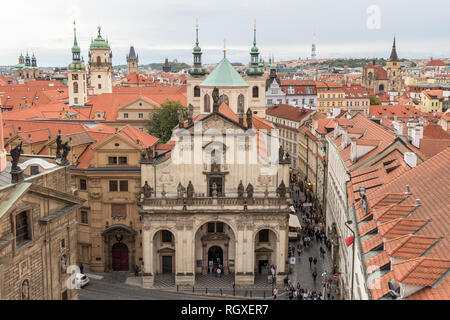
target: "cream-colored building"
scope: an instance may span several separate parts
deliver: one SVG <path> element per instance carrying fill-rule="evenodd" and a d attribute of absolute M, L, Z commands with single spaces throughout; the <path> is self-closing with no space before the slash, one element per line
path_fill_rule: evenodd
<path fill-rule="evenodd" d="M 94 94 L 98 95 L 104 93 L 112 93 L 112 53 L 108 42 L 103 39 L 101 35 L 101 29 L 99 26 L 98 33 L 98 37 L 91 43 L 89 55 L 89 66 L 90 86 L 94 88 Z"/>
<path fill-rule="evenodd" d="M 260 159 L 268 156 L 267 151 L 255 137 L 260 137 L 260 129 L 271 125 L 249 113 L 246 119 L 239 119 L 225 103 L 218 110 L 194 122 L 190 118 L 186 127 L 173 137 L 173 149 L 157 157 L 144 160 L 141 165 L 142 184 L 148 183 L 147 192 L 142 195 L 141 202 L 144 272 L 143 287 L 152 287 L 160 274 L 174 274 L 176 285 L 195 285 L 196 275 L 207 275 L 214 266 L 222 265 L 224 274 L 234 274 L 236 286 L 254 284 L 256 273 L 273 264 L 280 277 L 288 272 L 287 256 L 289 216 L 289 193 L 287 189 L 289 182 L 289 159 L 283 159 L 279 165 L 272 166 Z M 275 151 L 277 160 L 279 149 Z"/>

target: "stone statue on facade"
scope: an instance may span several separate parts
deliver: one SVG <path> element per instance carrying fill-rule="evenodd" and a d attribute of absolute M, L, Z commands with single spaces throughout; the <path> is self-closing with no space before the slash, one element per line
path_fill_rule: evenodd
<path fill-rule="evenodd" d="M 213 101 L 213 110 L 214 112 L 218 112 L 219 106 L 220 108 L 219 102 L 220 104 L 220 97 L 219 90 L 218 88 L 214 88 L 212 95 Z"/>
<path fill-rule="evenodd" d="M 216 182 L 214 182 L 212 186 L 212 195 L 213 197 L 217 197 L 218 195 L 218 187 Z"/>
<path fill-rule="evenodd" d="M 20 143 L 20 144 L 13 149 L 12 149 L 10 153 L 12 160 L 12 169 L 11 167 L 12 172 L 15 171 L 20 171 L 22 170 L 18 167 L 19 159 L 20 161 L 20 156 L 23 152 L 23 147 L 22 149 L 23 142 Z"/>
<path fill-rule="evenodd" d="M 280 145 L 279 152 L 279 162 L 283 161 L 284 157 L 284 150 L 283 146 Z"/>
<path fill-rule="evenodd" d="M 246 117 L 247 119 L 247 128 L 250 129 L 253 127 L 253 121 L 252 116 L 253 118 L 252 110 L 249 108 L 247 111 Z"/>
<path fill-rule="evenodd" d="M 29 300 L 30 298 L 29 290 L 30 291 L 29 285 L 29 281 L 27 280 L 25 280 L 22 282 L 21 295 L 22 300 Z"/>
<path fill-rule="evenodd" d="M 61 135 L 58 135 L 56 139 L 57 146 L 56 153 L 56 159 L 60 159 L 62 154 L 62 142 Z"/>
<path fill-rule="evenodd" d="M 244 186 L 242 180 L 241 180 L 239 185 L 238 188 L 238 199 L 243 199 L 244 197 L 244 193 L 245 191 Z"/>
<path fill-rule="evenodd" d="M 178 109 L 177 114 L 178 112 L 178 116 L 179 128 L 184 128 L 184 120 L 183 111 L 180 109 Z"/>
<path fill-rule="evenodd" d="M 189 104 L 188 107 L 188 126 L 193 124 L 193 122 L 194 108 L 192 104 Z"/>
<path fill-rule="evenodd" d="M 220 170 L 220 165 L 218 164 L 214 161 L 211 165 L 211 172 L 220 172 L 221 168 Z"/>
<path fill-rule="evenodd" d="M 146 149 L 148 159 L 151 160 L 149 159 L 153 159 L 153 146 L 152 148 L 151 146 Z"/>
<path fill-rule="evenodd" d="M 189 185 L 188 183 L 186 194 L 187 192 L 187 198 L 189 199 L 193 199 L 194 195 L 194 187 L 191 181 L 189 181 Z"/>
<path fill-rule="evenodd" d="M 184 196 L 184 194 L 186 191 L 185 187 L 180 183 L 182 182 L 180 182 L 177 188 L 178 198 L 183 198 Z"/>
<path fill-rule="evenodd" d="M 148 183 L 148 181 L 145 181 L 145 183 L 141 190 L 141 192 L 144 196 L 144 199 L 147 199 L 151 197 L 153 190 L 153 189 Z"/>
<path fill-rule="evenodd" d="M 246 190 L 247 194 L 247 199 L 253 199 L 254 192 L 254 188 L 252 184 L 250 182 Z"/>
<path fill-rule="evenodd" d="M 287 190 L 286 191 L 286 186 L 284 182 L 284 181 L 283 179 L 280 185 L 277 189 L 277 192 L 280 198 L 285 199 Z"/>
<path fill-rule="evenodd" d="M 69 145 L 69 141 L 68 141 L 61 145 L 63 152 L 61 156 L 60 165 L 64 166 L 69 164 L 67 157 L 71 149 L 71 147 Z"/>

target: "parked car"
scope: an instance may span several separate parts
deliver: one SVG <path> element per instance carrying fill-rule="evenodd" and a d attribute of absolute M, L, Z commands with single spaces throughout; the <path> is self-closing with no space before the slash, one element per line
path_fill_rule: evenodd
<path fill-rule="evenodd" d="M 78 285 L 82 288 L 88 284 L 89 284 L 90 280 L 89 277 L 84 274 L 78 273 L 76 276 L 76 281 Z"/>

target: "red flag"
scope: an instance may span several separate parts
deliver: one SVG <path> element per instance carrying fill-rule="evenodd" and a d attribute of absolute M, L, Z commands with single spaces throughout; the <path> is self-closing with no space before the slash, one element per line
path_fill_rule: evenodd
<path fill-rule="evenodd" d="M 346 237 L 345 242 L 347 246 L 348 247 L 354 243 L 354 236 L 351 236 L 347 238 Z"/>

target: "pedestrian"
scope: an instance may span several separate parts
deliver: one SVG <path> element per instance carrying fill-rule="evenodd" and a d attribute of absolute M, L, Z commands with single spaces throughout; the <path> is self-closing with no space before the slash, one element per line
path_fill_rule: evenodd
<path fill-rule="evenodd" d="M 315 270 L 312 274 L 314 281 L 315 282 L 317 277 L 317 273 Z"/>
<path fill-rule="evenodd" d="M 289 292 L 289 300 L 293 300 L 293 292 L 291 289 Z"/>
<path fill-rule="evenodd" d="M 301 254 L 301 252 L 300 247 L 297 251 L 298 253 L 299 258 Z"/>
<path fill-rule="evenodd" d="M 311 269 L 311 265 L 313 261 L 313 259 L 310 255 L 309 259 L 310 267 Z"/>
<path fill-rule="evenodd" d="M 134 271 L 135 277 L 138 277 L 139 273 L 139 268 L 135 263 L 134 267 Z"/>
<path fill-rule="evenodd" d="M 331 293 L 328 292 L 327 295 L 327 299 L 330 300 Z"/>
<path fill-rule="evenodd" d="M 301 286 L 300 288 L 300 282 L 297 282 L 297 290 L 300 290 Z"/>
<path fill-rule="evenodd" d="M 278 289 L 276 288 L 274 288 L 273 293 L 274 299 L 277 299 Z"/>
<path fill-rule="evenodd" d="M 298 295 L 296 290 L 294 290 L 293 293 L 293 300 L 298 300 Z"/>
<path fill-rule="evenodd" d="M 316 265 L 318 260 L 316 259 L 318 258 L 314 258 L 313 263 L 314 261 L 314 265 Z"/>
<path fill-rule="evenodd" d="M 79 268 L 81 274 L 83 274 L 84 267 L 82 263 L 80 263 Z"/>
<path fill-rule="evenodd" d="M 217 278 L 220 278 L 221 273 L 221 269 L 219 268 L 217 268 Z"/>

